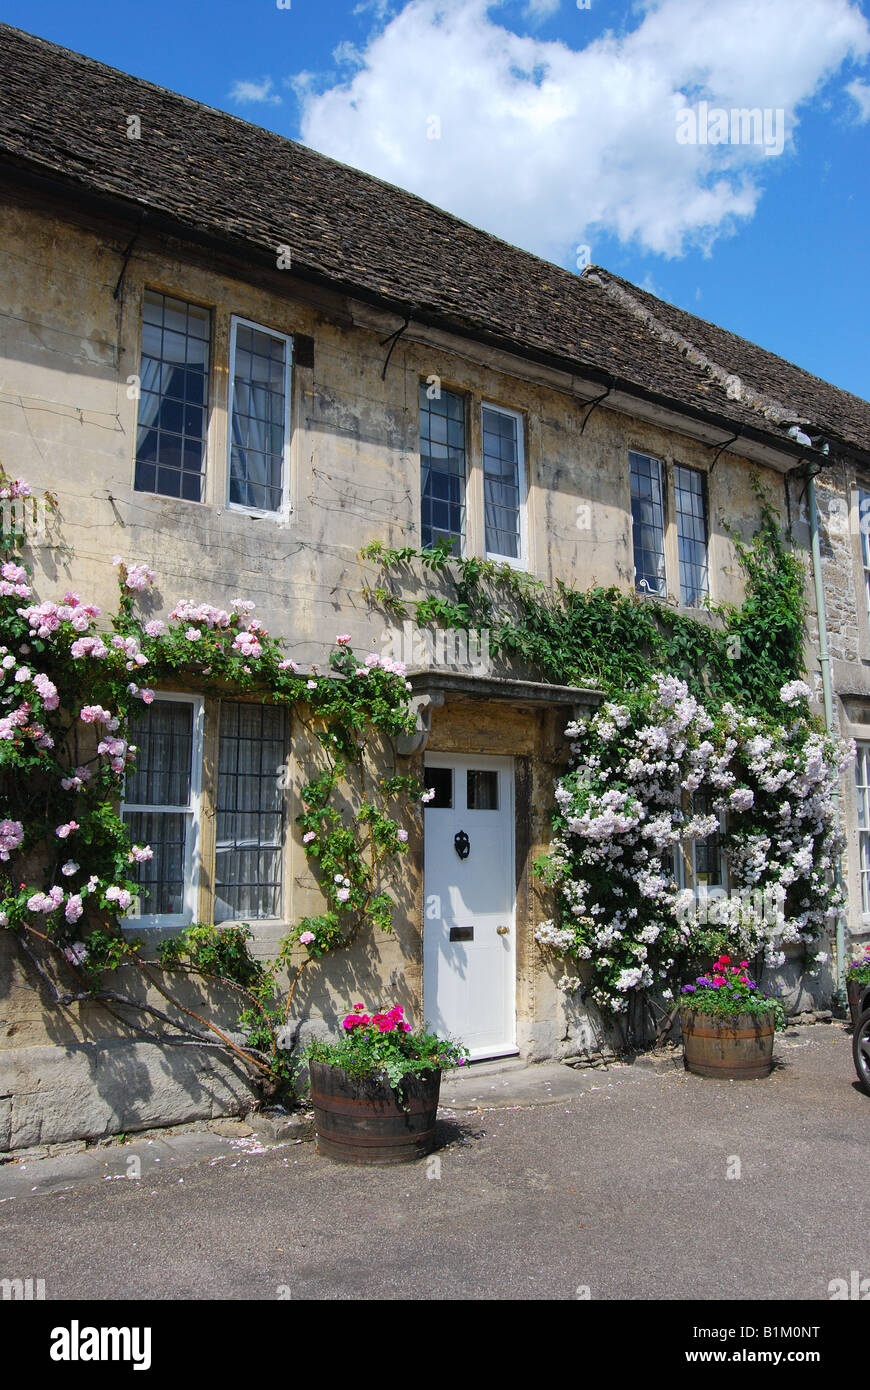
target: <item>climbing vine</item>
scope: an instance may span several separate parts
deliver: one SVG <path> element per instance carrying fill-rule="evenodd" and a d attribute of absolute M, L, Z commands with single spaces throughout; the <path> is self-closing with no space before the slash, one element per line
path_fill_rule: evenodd
<path fill-rule="evenodd" d="M 38 602 L 21 555 L 26 536 L 14 528 L 2 535 L 0 598 L 0 920 L 58 1007 L 94 1001 L 137 1033 L 165 1045 L 216 1047 L 233 1053 L 271 1091 L 287 1084 L 290 1064 L 279 1042 L 300 976 L 317 959 L 347 946 L 366 929 L 390 931 L 393 902 L 384 884 L 389 864 L 405 851 L 409 831 L 400 823 L 422 791 L 410 777 L 378 773 L 391 742 L 414 727 L 403 665 L 371 652 L 360 662 L 347 633 L 337 636 L 327 672 L 302 670 L 253 615 L 254 603 L 239 598 L 226 610 L 184 598 L 164 620 L 139 617 L 136 604 L 155 581 L 150 568 L 115 557 L 120 592 L 117 613 L 106 617 L 76 592 Z M 154 854 L 150 845 L 133 843 L 120 807 L 125 777 L 135 770 L 137 750 L 130 732 L 135 715 L 154 702 L 156 686 L 167 683 L 201 693 L 273 703 L 293 710 L 297 725 L 305 726 L 318 767 L 301 793 L 301 839 L 326 901 L 326 911 L 295 922 L 268 965 L 250 956 L 248 927 L 195 924 L 159 949 L 160 972 L 145 957 L 143 942 L 122 929 L 123 918 L 148 898 L 140 873 Z M 175 970 L 225 984 L 238 997 L 240 1036 L 219 1028 L 182 1002 L 164 973 Z M 29 505 L 30 486 L 0 474 L 0 496 L 20 507 Z M 166 1006 L 140 1002 L 123 983 L 133 971 Z"/>
<path fill-rule="evenodd" d="M 843 902 L 832 872 L 841 844 L 835 813 L 838 779 L 854 749 L 824 733 L 809 711 L 809 688 L 803 683 L 804 571 L 769 501 L 756 483 L 761 523 L 751 543 L 732 538 L 746 580 L 742 606 L 709 603 L 705 614 L 692 617 L 662 602 L 598 586 L 582 592 L 560 581 L 553 589 L 508 565 L 454 557 L 448 544 L 389 550 L 376 541 L 361 553 L 393 578 L 368 589 L 369 599 L 402 619 L 412 610 L 419 625 L 487 630 L 490 654 L 522 662 L 545 681 L 601 689 L 608 698 L 589 722 L 569 726 L 573 767 L 556 785 L 552 845 L 535 868 L 554 896 L 555 914 L 535 930 L 541 948 L 574 964 L 559 982 L 569 993 L 580 989 L 611 1015 L 630 1013 L 630 1000 L 670 1002 L 693 962 L 728 947 L 775 967 L 784 961 L 784 946 L 801 943 L 812 970 L 824 959 L 823 934 Z M 680 887 L 686 856 L 695 844 L 721 833 L 732 891 L 722 902 Z M 436 592 L 409 603 L 402 587 L 415 580 L 417 563 Z"/>
<path fill-rule="evenodd" d="M 745 599 L 741 606 L 709 602 L 704 618 L 691 616 L 659 601 L 599 585 L 582 592 L 559 580 L 553 588 L 506 564 L 455 557 L 446 541 L 421 550 L 412 547 L 390 549 L 375 541 L 360 552 L 399 580 L 399 587 L 382 583 L 366 590 L 370 600 L 400 619 L 412 610 L 419 625 L 488 631 L 490 654 L 522 661 L 552 683 L 599 688 L 611 696 L 646 685 L 651 671 L 667 672 L 685 680 L 693 693 L 714 708 L 729 700 L 752 712 L 777 716 L 781 686 L 803 674 L 804 574 L 800 558 L 790 550 L 770 501 L 758 489 L 761 512 L 760 526 L 750 545 L 732 537 L 745 577 Z M 403 597 L 401 586 L 415 580 L 414 564 L 419 562 L 428 581 L 436 580 L 446 591 L 411 603 Z"/>

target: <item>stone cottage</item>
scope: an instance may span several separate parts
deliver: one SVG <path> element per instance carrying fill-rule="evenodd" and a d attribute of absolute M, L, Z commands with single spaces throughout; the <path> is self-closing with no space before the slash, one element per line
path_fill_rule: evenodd
<path fill-rule="evenodd" d="M 851 838 L 849 931 L 866 930 L 870 871 L 868 540 L 859 523 L 870 505 L 870 406 L 741 339 L 670 306 L 594 266 L 578 276 L 521 251 L 404 192 L 281 137 L 6 26 L 0 26 L 0 163 L 3 272 L 0 288 L 0 460 L 8 472 L 58 495 L 62 538 L 35 528 L 29 554 L 40 595 L 71 586 L 109 610 L 116 592 L 115 554 L 157 570 L 156 617 L 184 596 L 226 606 L 242 594 L 300 664 L 322 662 L 338 633 L 351 633 L 356 650 L 389 651 L 409 663 L 419 717 L 405 760 L 436 788 L 399 889 L 395 931 L 307 983 L 299 1010 L 332 1022 L 350 997 L 390 996 L 463 1038 L 477 1058 L 513 1054 L 532 1060 L 576 1054 L 599 1045 L 594 1019 L 568 1006 L 532 937 L 539 915 L 530 863 L 546 844 L 553 780 L 565 754 L 564 725 L 596 708 L 597 691 L 554 687 L 492 661 L 480 645 L 446 646 L 388 621 L 364 596 L 376 573 L 358 554 L 367 541 L 416 546 L 444 536 L 464 555 L 501 559 L 551 583 L 616 585 L 696 613 L 706 597 L 740 603 L 742 577 L 728 529 L 749 537 L 758 522 L 757 475 L 810 554 L 809 475 L 817 473 L 835 722 L 863 740 L 859 785 L 843 788 Z M 159 691 L 139 738 L 154 787 L 164 784 L 169 748 L 184 767 L 175 787 L 124 808 L 154 846 L 148 910 L 128 925 L 153 943 L 190 921 L 251 922 L 262 956 L 318 899 L 296 828 L 297 733 L 281 711 L 166 687 Z M 50 1016 L 0 932 L 0 1149 L 208 1116 L 243 1107 L 247 1088 L 232 1066 L 211 1056 L 169 1056 L 81 1007 Z M 713 885 L 726 874 L 712 852 L 703 877 Z M 816 618 L 806 665 L 819 671 Z M 791 978 L 796 1005 L 812 999 L 798 977 Z"/>

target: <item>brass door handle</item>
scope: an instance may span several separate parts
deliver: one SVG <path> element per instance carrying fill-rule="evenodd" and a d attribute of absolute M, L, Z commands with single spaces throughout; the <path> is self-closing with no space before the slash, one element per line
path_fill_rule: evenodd
<path fill-rule="evenodd" d="M 510 930 L 508 926 L 502 926 L 497 927 L 497 934 L 504 936 L 509 934 Z"/>

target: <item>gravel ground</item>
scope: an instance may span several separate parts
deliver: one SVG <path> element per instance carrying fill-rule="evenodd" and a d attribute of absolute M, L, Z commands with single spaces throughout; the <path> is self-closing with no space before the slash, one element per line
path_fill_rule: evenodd
<path fill-rule="evenodd" d="M 443 1084 L 438 1153 L 411 1166 L 365 1169 L 345 1167 L 318 1156 L 311 1142 L 267 1144 L 252 1136 L 197 1132 L 0 1166 L 0 1277 L 44 1278 L 47 1299 L 360 1299 L 829 1300 L 832 1279 L 870 1276 L 870 1193 L 866 1179 L 870 1100 L 856 1086 L 849 1034 L 837 1024 L 792 1029 L 777 1042 L 778 1068 L 767 1080 L 725 1083 L 695 1078 L 678 1069 L 623 1066 L 579 1073 L 560 1067 L 476 1071 Z"/>

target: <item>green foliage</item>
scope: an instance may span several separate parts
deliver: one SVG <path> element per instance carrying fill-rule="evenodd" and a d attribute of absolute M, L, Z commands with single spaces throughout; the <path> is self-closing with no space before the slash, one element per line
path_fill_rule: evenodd
<path fill-rule="evenodd" d="M 847 979 L 861 985 L 870 984 L 870 946 L 865 946 L 862 956 L 850 963 L 847 970 Z"/>
<path fill-rule="evenodd" d="M 771 503 L 756 484 L 762 519 L 751 544 L 732 538 L 745 575 L 745 598 L 741 607 L 710 603 L 707 617 L 691 616 L 655 599 L 600 585 L 582 592 L 560 581 L 552 589 L 507 564 L 454 557 L 446 543 L 425 550 L 389 549 L 377 543 L 365 548 L 361 555 L 406 578 L 415 559 L 453 587 L 453 597 L 430 595 L 413 606 L 420 625 L 489 630 L 490 653 L 520 660 L 552 683 L 599 688 L 612 697 L 643 686 L 653 670 L 678 675 L 711 710 L 730 700 L 750 712 L 776 714 L 780 687 L 803 673 L 802 644 L 805 613 L 804 574 L 800 557 L 790 551 Z"/>
<path fill-rule="evenodd" d="M 222 977 L 252 989 L 263 985 L 264 967 L 251 956 L 248 943 L 254 936 L 247 923 L 222 926 L 198 923 L 183 930 L 179 935 L 161 943 L 157 953 L 161 966 L 172 970 L 183 964 L 206 976 Z"/>
<path fill-rule="evenodd" d="M 313 1039 L 304 1053 L 304 1059 L 343 1069 L 352 1078 L 362 1081 L 387 1080 L 400 1097 L 403 1079 L 434 1070 L 445 1070 L 466 1064 L 468 1054 L 466 1049 L 425 1030 L 415 1032 L 404 1022 L 400 1005 L 371 1015 L 363 1013 L 363 1004 L 357 1004 L 343 1022 L 344 1033 L 336 1043 Z"/>
<path fill-rule="evenodd" d="M 775 1027 L 780 1030 L 786 1026 L 786 1013 L 781 1001 L 761 992 L 747 974 L 747 961 L 742 961 L 738 966 L 732 965 L 730 955 L 721 955 L 709 972 L 697 978 L 696 984 L 684 986 L 682 993 L 682 1011 L 694 1014 L 706 1015 L 721 1021 L 734 1021 L 742 1015 L 773 1018 Z"/>
<path fill-rule="evenodd" d="M 146 912 L 148 891 L 137 875 L 151 847 L 133 845 L 120 810 L 124 777 L 135 766 L 137 749 L 130 741 L 130 720 L 155 698 L 151 686 L 164 682 L 223 698 L 248 698 L 294 709 L 296 727 L 305 727 L 318 771 L 303 791 L 301 825 L 306 853 L 327 897 L 327 911 L 294 924 L 267 965 L 250 956 L 248 926 L 194 925 L 159 949 L 165 969 L 192 971 L 230 985 L 247 996 L 241 1021 L 249 1040 L 241 1055 L 271 1084 L 286 1085 L 289 1064 L 276 1043 L 303 968 L 347 944 L 366 928 L 390 931 L 393 905 L 384 883 L 390 862 L 404 852 L 409 833 L 400 823 L 406 804 L 422 791 L 411 778 L 374 776 L 370 746 L 381 766 L 391 741 L 415 727 L 404 670 L 373 656 L 360 663 L 345 636 L 337 640 L 326 673 L 300 670 L 258 620 L 250 616 L 254 604 L 235 600 L 230 612 L 182 600 L 164 622 L 144 622 L 135 609 L 137 597 L 156 577 L 145 567 L 118 560 L 118 611 L 106 620 L 76 594 L 38 603 L 16 551 L 25 538 L 6 532 L 0 540 L 0 926 L 16 934 L 22 949 L 49 982 L 41 957 L 74 976 L 77 998 L 118 999 L 105 985 L 105 975 L 127 965 L 148 973 L 139 942 L 129 941 L 120 924 L 139 897 Z M 0 469 L 0 490 L 19 505 L 32 505 L 27 484 L 7 480 Z M 278 971 L 291 973 L 290 987 L 279 988 Z M 196 1017 L 166 993 L 180 1016 Z M 227 1041 L 214 1025 L 198 1018 L 197 1022 Z"/>

